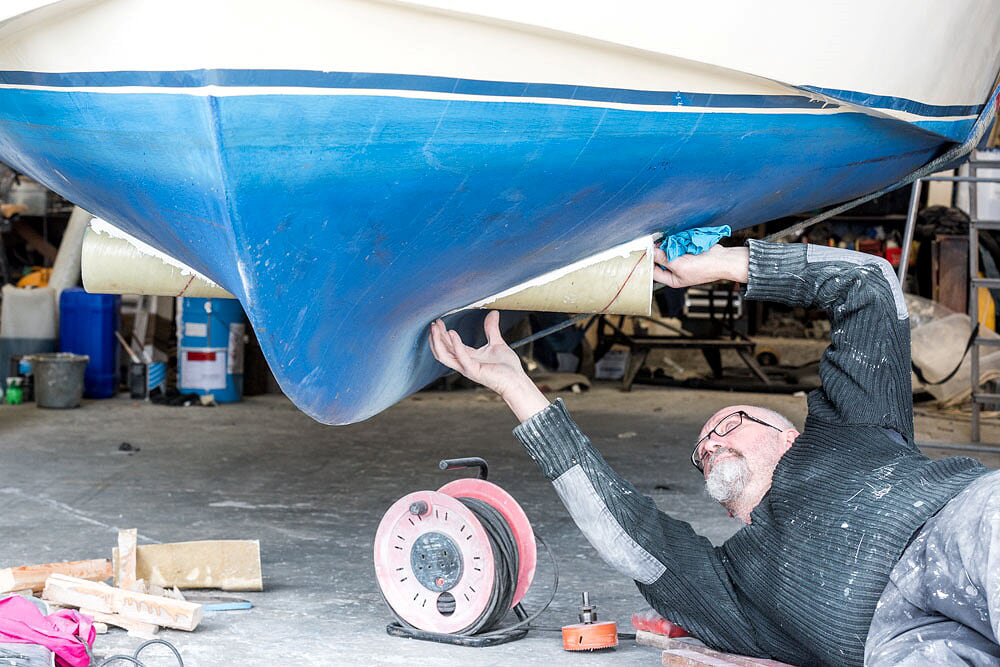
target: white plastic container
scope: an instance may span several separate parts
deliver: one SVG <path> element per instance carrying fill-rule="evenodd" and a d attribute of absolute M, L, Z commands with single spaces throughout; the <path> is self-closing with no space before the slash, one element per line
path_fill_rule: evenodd
<path fill-rule="evenodd" d="M 41 217 L 46 215 L 48 191 L 43 185 L 21 175 L 20 183 L 13 186 L 7 198 L 10 204 L 25 206 L 26 210 L 21 214 L 25 215 Z"/>
<path fill-rule="evenodd" d="M 28 355 L 55 351 L 57 326 L 54 291 L 51 287 L 35 288 L 18 288 L 11 285 L 5 285 L 2 290 L 2 305 L 0 305 L 0 378 L 5 377 L 10 371 L 10 358 L 16 355 Z"/>

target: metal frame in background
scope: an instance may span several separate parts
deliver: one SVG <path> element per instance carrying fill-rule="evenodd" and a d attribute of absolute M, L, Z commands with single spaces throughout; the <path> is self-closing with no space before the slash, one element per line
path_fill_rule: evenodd
<path fill-rule="evenodd" d="M 939 181 L 970 184 L 968 260 L 969 289 L 967 309 L 971 324 L 979 321 L 978 287 L 994 289 L 1000 288 L 1000 278 L 979 278 L 979 230 L 1000 230 L 1000 220 L 982 220 L 978 218 L 976 184 L 981 183 L 1000 183 L 1000 177 L 978 177 L 977 172 L 980 167 L 1000 168 L 1000 160 L 980 160 L 970 159 L 968 163 L 970 176 L 925 176 L 913 181 L 899 267 L 896 275 L 902 288 L 906 277 L 923 181 Z M 973 451 L 984 451 L 983 447 L 977 445 L 981 442 L 980 407 L 983 403 L 1000 403 L 1000 394 L 980 392 L 979 372 L 980 346 L 1000 346 L 1000 339 L 985 338 L 977 335 L 973 338 L 970 350 L 970 378 L 972 398 L 969 445 L 950 445 L 948 449 L 967 449 Z M 985 451 L 1000 452 L 1000 447 L 993 446 Z M 933 447 L 932 443 L 922 443 L 921 446 Z"/>
<path fill-rule="evenodd" d="M 597 345 L 594 352 L 595 360 L 601 357 L 617 343 L 629 348 L 629 363 L 621 380 L 624 391 L 630 391 L 636 377 L 653 349 L 700 349 L 716 378 L 722 377 L 721 350 L 733 349 L 748 367 L 765 386 L 771 386 L 771 380 L 754 358 L 756 342 L 732 329 L 732 338 L 699 338 L 653 318 L 644 316 L 630 316 L 635 319 L 651 322 L 677 332 L 675 336 L 626 334 L 622 328 L 626 316 L 621 316 L 617 325 L 604 315 L 597 317 Z"/>

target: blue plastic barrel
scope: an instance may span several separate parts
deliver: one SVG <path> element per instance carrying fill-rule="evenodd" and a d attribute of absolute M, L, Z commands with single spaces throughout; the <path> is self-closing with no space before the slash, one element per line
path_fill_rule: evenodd
<path fill-rule="evenodd" d="M 120 295 L 92 294 L 79 287 L 64 289 L 60 296 L 59 351 L 88 356 L 90 360 L 84 374 L 84 395 L 90 398 L 110 398 L 118 392 L 118 353 L 119 347 L 115 334 L 120 325 Z"/>
<path fill-rule="evenodd" d="M 245 317 L 241 304 L 235 299 L 211 299 L 187 297 L 182 299 L 178 320 L 178 389 L 184 393 L 212 394 L 217 402 L 235 402 L 242 400 L 244 357 Z"/>

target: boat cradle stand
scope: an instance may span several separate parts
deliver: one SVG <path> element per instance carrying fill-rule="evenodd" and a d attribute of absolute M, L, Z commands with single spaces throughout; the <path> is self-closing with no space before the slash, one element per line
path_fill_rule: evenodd
<path fill-rule="evenodd" d="M 591 319 L 584 329 L 597 322 L 597 344 L 594 351 L 594 358 L 599 359 L 616 344 L 629 348 L 629 360 L 622 379 L 623 389 L 629 392 L 636 377 L 653 349 L 700 349 L 710 367 L 715 378 L 720 379 L 723 373 L 721 354 L 722 350 L 734 350 L 755 376 L 766 386 L 770 386 L 772 381 L 756 361 L 755 354 L 756 342 L 736 333 L 733 338 L 699 338 L 651 317 L 632 316 L 635 320 L 646 321 L 677 332 L 677 335 L 664 335 L 628 334 L 623 330 L 624 316 L 619 317 L 616 325 L 608 316 L 600 315 Z"/>

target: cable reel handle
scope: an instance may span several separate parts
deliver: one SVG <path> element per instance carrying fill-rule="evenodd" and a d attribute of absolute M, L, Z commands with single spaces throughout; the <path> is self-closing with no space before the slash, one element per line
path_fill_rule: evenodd
<path fill-rule="evenodd" d="M 460 457 L 462 458 L 445 459 L 440 461 L 438 465 L 440 470 L 452 470 L 470 468 L 475 467 L 479 468 L 478 478 L 482 480 L 486 480 L 488 476 L 488 465 L 485 459 L 478 457 Z"/>

